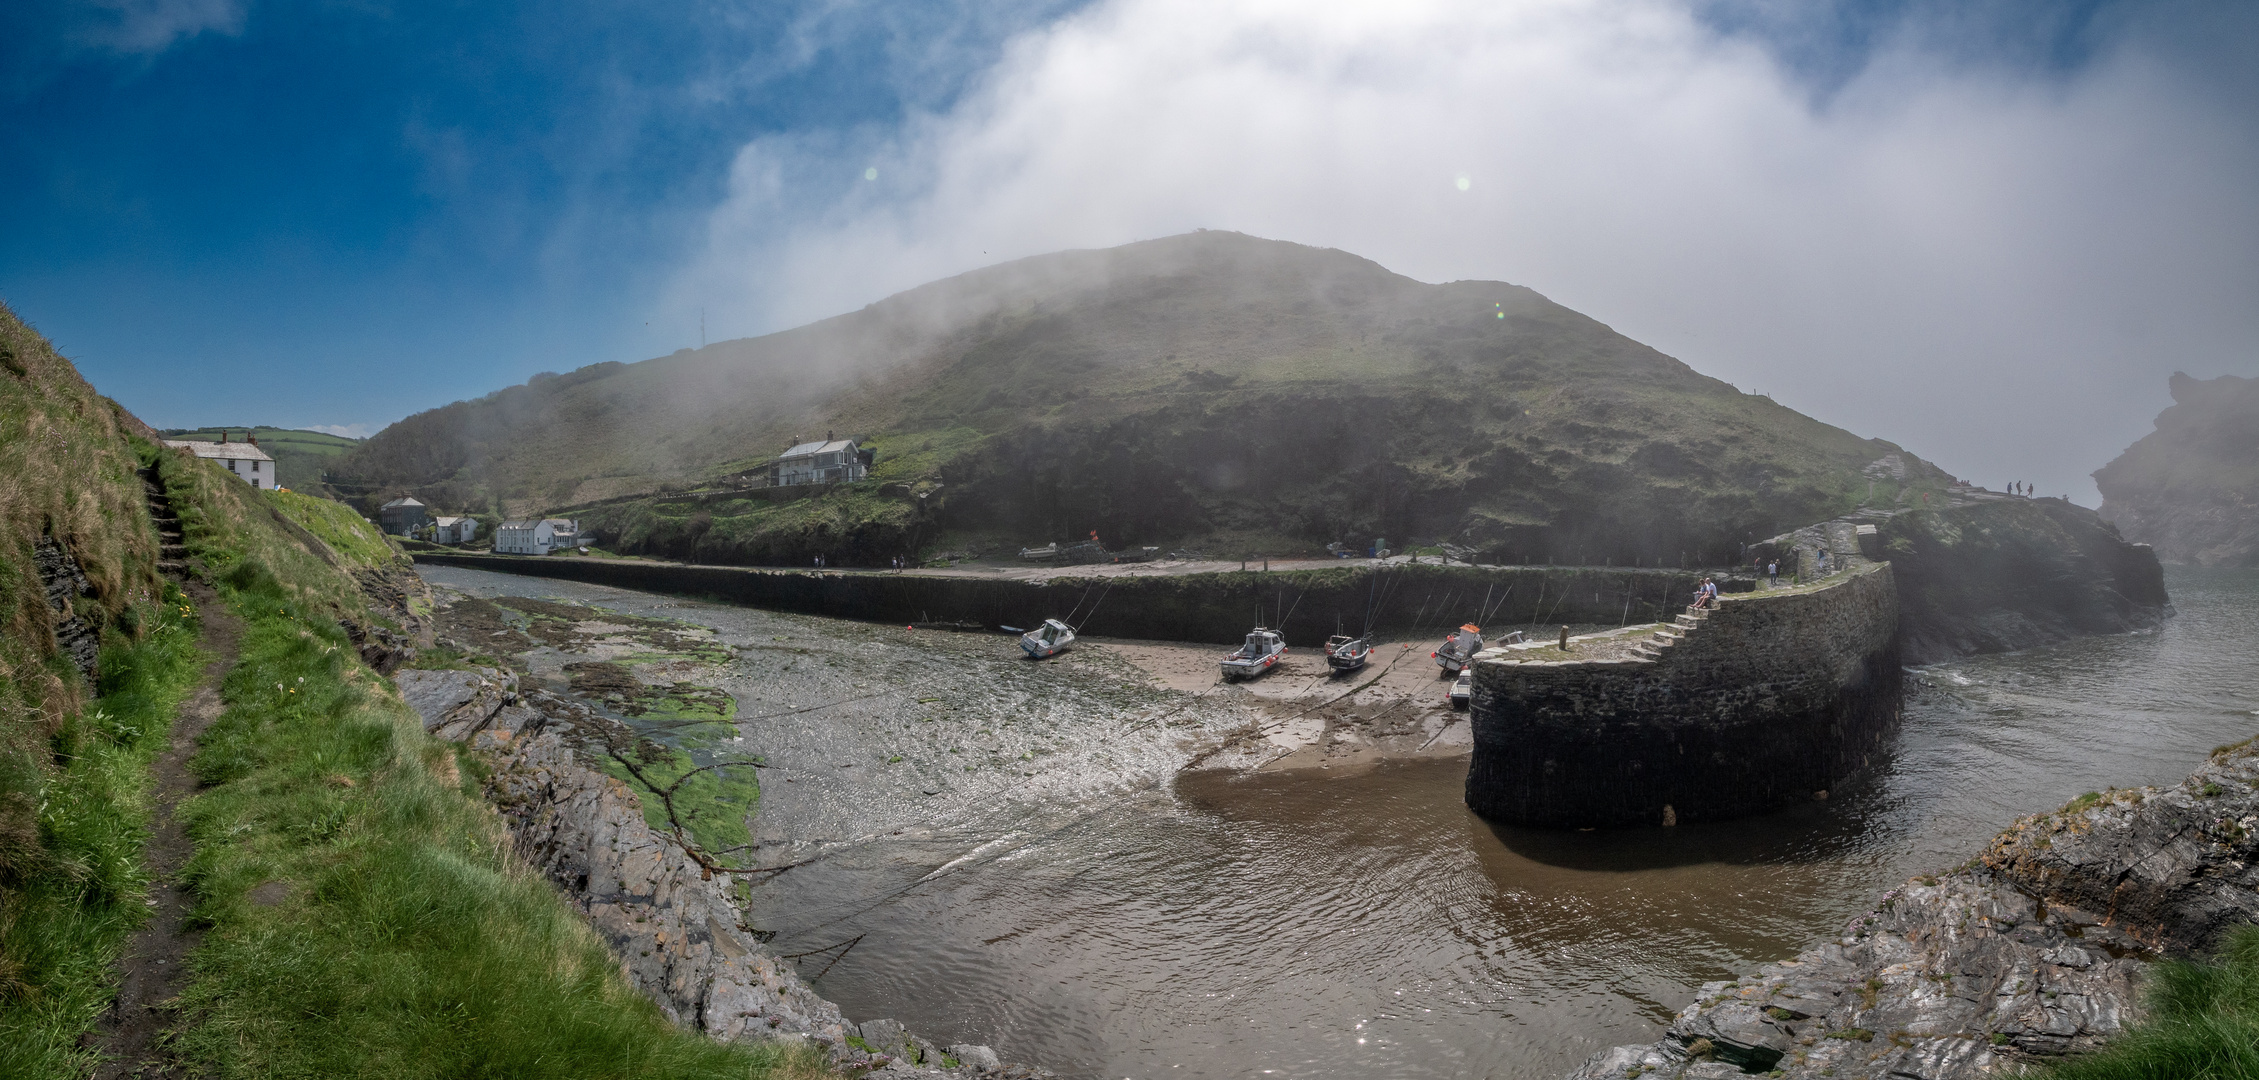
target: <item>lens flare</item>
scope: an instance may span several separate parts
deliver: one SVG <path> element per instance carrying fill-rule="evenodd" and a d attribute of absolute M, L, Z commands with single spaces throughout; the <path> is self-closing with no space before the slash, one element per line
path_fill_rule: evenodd
<path fill-rule="evenodd" d="M 1456 177 L 1455 183 L 1458 190 L 1464 192 L 1470 190 L 1472 183 L 1471 177 L 1465 174 L 1461 174 Z"/>

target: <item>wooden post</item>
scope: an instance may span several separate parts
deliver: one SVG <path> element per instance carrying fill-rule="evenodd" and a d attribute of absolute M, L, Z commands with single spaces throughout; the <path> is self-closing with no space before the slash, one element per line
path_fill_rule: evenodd
<path fill-rule="evenodd" d="M 1560 626 L 1559 639 L 1559 647 L 1563 652 L 1568 651 L 1569 647 L 1570 628 L 1566 625 Z"/>

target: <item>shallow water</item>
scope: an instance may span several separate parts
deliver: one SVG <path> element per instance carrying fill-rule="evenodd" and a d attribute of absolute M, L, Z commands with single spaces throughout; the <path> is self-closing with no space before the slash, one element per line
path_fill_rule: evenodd
<path fill-rule="evenodd" d="M 1464 759 L 1406 762 L 1343 778 L 1315 772 L 1165 774 L 1168 743 L 1128 734 L 1109 758 L 1122 718 L 1151 705 L 1103 671 L 983 669 L 997 638 L 898 644 L 961 694 L 999 678 L 992 714 L 1024 714 L 1068 759 L 1011 787 L 922 794 L 929 781 L 830 780 L 816 812 L 764 793 L 767 836 L 862 828 L 869 834 L 755 891 L 753 916 L 854 1019 L 891 1015 L 934 1039 L 991 1043 L 1005 1055 L 1077 1077 L 1555 1077 L 1603 1045 L 1650 1039 L 1700 984 L 1809 947 L 1905 876 L 1963 862 L 2005 824 L 2096 788 L 2177 782 L 2212 748 L 2259 732 L 2259 571 L 2171 571 L 2167 581 L 2179 613 L 2163 630 L 1938 665 L 1910 674 L 1904 731 L 1890 760 L 1828 802 L 1753 821 L 1630 832 L 1548 832 L 1491 827 L 1460 804 Z M 787 624 L 852 645 L 868 629 L 471 571 L 428 570 L 435 580 L 567 598 L 719 626 L 725 639 Z M 835 757 L 888 729 L 875 723 L 797 737 Z M 1221 705 L 1184 735 L 1213 734 L 1234 722 Z M 1108 686 L 1062 706 L 1049 696 L 1068 684 Z M 773 684 L 751 658 L 730 688 Z M 768 732 L 781 754 L 794 736 Z"/>

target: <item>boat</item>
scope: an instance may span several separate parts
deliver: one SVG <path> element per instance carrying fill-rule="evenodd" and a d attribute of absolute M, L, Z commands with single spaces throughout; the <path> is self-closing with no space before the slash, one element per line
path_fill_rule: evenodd
<path fill-rule="evenodd" d="M 1368 663 L 1373 651 L 1369 638 L 1338 634 L 1328 638 L 1325 644 L 1325 652 L 1329 666 L 1335 671 L 1346 672 L 1360 669 Z"/>
<path fill-rule="evenodd" d="M 1484 647 L 1479 628 L 1470 622 L 1455 630 L 1436 651 L 1430 654 L 1445 672 L 1455 674 L 1466 668 L 1476 653 Z"/>
<path fill-rule="evenodd" d="M 1282 636 L 1277 632 L 1257 626 L 1247 635 L 1245 643 L 1238 649 L 1222 658 L 1221 665 L 1223 679 L 1230 681 L 1258 676 L 1274 666 L 1286 651 Z"/>
<path fill-rule="evenodd" d="M 1468 707 L 1471 696 L 1474 668 L 1470 664 L 1462 667 L 1449 692 L 1449 699 L 1453 708 L 1464 709 Z"/>
<path fill-rule="evenodd" d="M 1071 646 L 1076 640 L 1075 631 L 1059 619 L 1048 619 L 1040 626 L 1021 635 L 1019 640 L 1020 646 L 1031 659 L 1043 659 L 1055 655 Z"/>

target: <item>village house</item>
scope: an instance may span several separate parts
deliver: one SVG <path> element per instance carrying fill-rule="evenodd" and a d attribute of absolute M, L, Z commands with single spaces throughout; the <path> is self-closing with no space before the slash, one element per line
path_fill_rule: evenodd
<path fill-rule="evenodd" d="M 458 516 L 439 516 L 434 519 L 432 540 L 436 543 L 445 544 L 456 544 L 469 542 L 476 538 L 478 522 L 473 518 Z"/>
<path fill-rule="evenodd" d="M 770 463 L 769 478 L 771 486 L 786 486 L 857 481 L 866 478 L 872 458 L 871 452 L 861 449 L 854 439 L 833 440 L 828 432 L 825 441 L 795 444 Z"/>
<path fill-rule="evenodd" d="M 379 526 L 384 533 L 399 536 L 411 536 L 429 524 L 427 505 L 409 496 L 403 496 L 383 504 L 379 510 Z"/>
<path fill-rule="evenodd" d="M 220 442 L 163 440 L 167 447 L 186 450 L 198 457 L 217 461 L 224 467 L 256 488 L 271 491 L 276 485 L 273 459 L 258 447 L 256 438 L 248 435 L 245 443 L 230 442 L 229 432 L 222 430 Z"/>
<path fill-rule="evenodd" d="M 591 538 L 581 536 L 577 522 L 567 519 L 541 519 L 535 520 L 504 521 L 496 530 L 493 550 L 497 553 L 543 555 L 576 547 L 586 547 Z"/>

